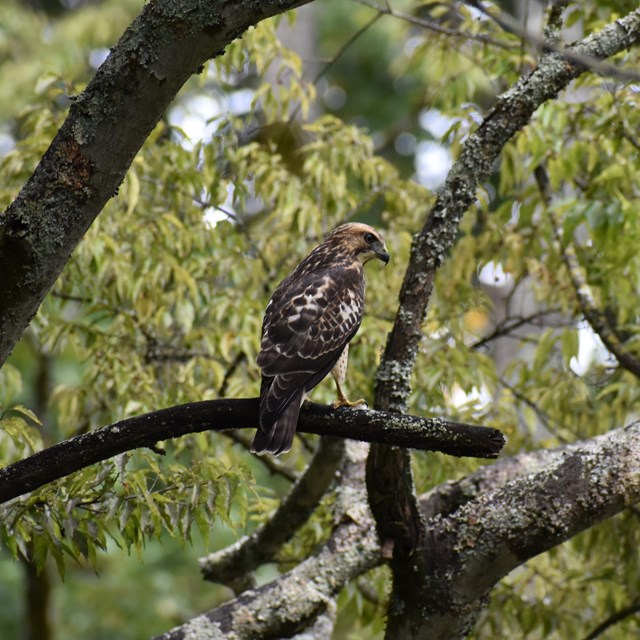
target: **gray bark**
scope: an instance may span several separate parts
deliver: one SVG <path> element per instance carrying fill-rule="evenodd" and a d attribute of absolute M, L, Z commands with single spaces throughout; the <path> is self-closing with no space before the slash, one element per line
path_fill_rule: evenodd
<path fill-rule="evenodd" d="M 588 60 L 599 69 L 601 61 L 640 42 L 640 10 L 636 10 L 566 49 L 564 55 L 555 50 L 544 54 L 534 70 L 524 76 L 500 97 L 474 133 L 469 136 L 420 232 L 414 237 L 409 264 L 400 294 L 400 306 L 377 374 L 374 408 L 404 413 L 410 391 L 410 381 L 436 272 L 454 242 L 461 217 L 474 201 L 477 187 L 487 178 L 506 143 L 527 124 L 538 107 L 553 98 L 574 79 L 589 69 Z M 394 640 L 433 637 L 422 613 L 431 589 L 428 535 L 415 494 L 408 452 L 381 445 L 373 445 L 367 469 L 369 496 L 381 539 L 392 541 L 394 552 L 390 563 L 394 581 L 386 637 Z"/>
<path fill-rule="evenodd" d="M 406 625 L 398 624 L 396 637 L 428 637 L 434 640 L 466 637 L 487 600 L 490 590 L 496 582 L 532 557 L 550 549 L 640 500 L 640 422 L 588 441 L 546 452 L 543 465 L 530 473 L 522 473 L 491 491 L 480 493 L 447 516 L 434 518 L 427 523 L 428 531 L 425 553 L 428 559 L 419 633 L 410 615 L 405 617 Z"/>
<path fill-rule="evenodd" d="M 408 584 L 407 589 L 420 588 L 423 596 L 420 606 L 421 628 L 417 628 L 412 610 L 405 610 L 394 624 L 396 636 L 440 640 L 466 637 L 496 582 L 529 559 L 565 541 L 598 522 L 612 516 L 640 500 L 640 422 L 599 437 L 551 450 L 526 453 L 483 468 L 457 483 L 448 483 L 449 491 L 440 486 L 422 500 L 425 531 L 426 570 L 422 578 L 426 585 Z M 394 548 L 390 540 L 380 544 L 371 514 L 366 505 L 367 496 L 363 480 L 366 446 L 348 442 L 347 456 L 341 468 L 342 480 L 335 490 L 336 520 L 338 524 L 322 549 L 291 571 L 259 589 L 246 592 L 222 606 L 189 621 L 160 637 L 164 640 L 196 640 L 200 638 L 247 640 L 262 637 L 286 637 L 307 628 L 320 616 L 330 616 L 334 597 L 344 585 L 388 559 Z M 329 624 L 325 618 L 317 624 Z"/>
<path fill-rule="evenodd" d="M 161 636 L 156 640 L 195 640 L 199 639 L 252 640 L 263 637 L 276 638 L 289 637 L 311 627 L 313 633 L 314 624 L 326 625 L 334 603 L 334 598 L 346 583 L 356 576 L 367 572 L 382 561 L 373 519 L 367 505 L 364 469 L 368 446 L 360 443 L 347 442 L 345 461 L 341 468 L 342 480 L 335 492 L 337 524 L 328 540 L 319 552 L 276 580 L 258 589 L 249 591 L 216 609 L 193 619 Z"/>
<path fill-rule="evenodd" d="M 212 0 L 208 2 L 193 0 L 156 0 L 148 3 L 126 31 L 87 87 L 73 102 L 67 118 L 34 172 L 16 199 L 0 218 L 0 366 L 3 364 L 89 226 L 118 188 L 135 155 L 159 120 L 163 112 L 185 82 L 209 59 L 221 54 L 226 46 L 248 28 L 261 20 L 305 4 L 311 0 Z"/>

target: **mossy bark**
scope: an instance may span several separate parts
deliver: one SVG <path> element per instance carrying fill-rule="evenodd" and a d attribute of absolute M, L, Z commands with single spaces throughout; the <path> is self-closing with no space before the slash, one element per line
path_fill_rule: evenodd
<path fill-rule="evenodd" d="M 508 141 L 527 124 L 538 107 L 557 96 L 571 81 L 589 69 L 590 60 L 597 69 L 599 61 L 640 43 L 640 10 L 636 10 L 606 26 L 602 30 L 567 48 L 567 56 L 555 51 L 543 54 L 537 67 L 500 96 L 480 125 L 467 139 L 419 233 L 414 237 L 409 263 L 401 291 L 399 309 L 387 342 L 377 377 L 374 408 L 387 411 L 406 412 L 410 383 L 436 273 L 454 242 L 462 216 L 474 202 L 478 186 L 489 177 L 493 166 Z M 458 637 L 434 635 L 432 619 L 425 612 L 424 604 L 429 598 L 433 586 L 430 554 L 434 551 L 427 541 L 429 536 L 415 495 L 408 452 L 381 445 L 373 445 L 367 471 L 369 496 L 381 539 L 392 544 L 394 551 L 391 563 L 394 584 L 390 604 L 387 638 L 401 640 L 419 637 Z M 461 638 L 471 622 L 471 613 L 460 625 Z"/>
<path fill-rule="evenodd" d="M 155 0 L 145 5 L 141 13 L 128 28 L 87 87 L 72 103 L 68 116 L 36 169 L 15 200 L 0 218 L 0 366 L 3 364 L 86 231 L 120 185 L 134 157 L 159 120 L 163 112 L 186 81 L 208 60 L 223 53 L 225 46 L 251 26 L 264 19 L 304 4 L 309 0 Z"/>

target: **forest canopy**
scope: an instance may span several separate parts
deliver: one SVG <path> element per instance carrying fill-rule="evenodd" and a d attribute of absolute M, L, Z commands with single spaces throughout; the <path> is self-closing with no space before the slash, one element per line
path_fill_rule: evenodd
<path fill-rule="evenodd" d="M 639 375 L 640 13 L 635 2 L 12 0 L 0 7 L 0 479 L 31 487 L 21 469 L 41 473 L 32 455 L 91 435 L 97 461 L 68 475 L 48 462 L 49 479 L 0 505 L 0 626 L 11 638 L 196 638 L 198 628 L 216 629 L 226 638 L 294 637 L 306 630 L 314 638 L 630 638 L 639 628 L 640 426 L 636 423 Z M 291 454 L 258 458 L 250 453 L 252 405 L 231 403 L 257 397 L 261 388 L 257 364 L 263 309 L 276 286 L 326 233 L 344 221 L 368 222 L 384 233 L 391 262 L 368 265 L 365 318 L 350 350 L 347 389 L 370 404 L 370 429 L 491 427 L 493 450 L 449 454 L 298 433 Z M 235 413 L 234 427 L 222 432 L 217 416 L 179 437 L 157 438 L 157 427 L 176 437 L 186 413 L 157 414 L 202 401 Z M 117 430 L 98 430 L 150 413 L 137 424 L 147 438 L 116 453 L 108 449 Z M 308 423 L 355 429 L 347 409 L 343 416 L 312 406 L 302 413 Z M 313 391 L 311 401 L 329 405 L 336 398 L 330 379 Z"/>

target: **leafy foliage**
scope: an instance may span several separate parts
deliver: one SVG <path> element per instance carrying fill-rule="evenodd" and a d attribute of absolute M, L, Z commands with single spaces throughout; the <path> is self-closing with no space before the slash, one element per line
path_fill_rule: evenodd
<path fill-rule="evenodd" d="M 413 179 L 415 158 L 397 153 L 394 143 L 401 132 L 440 144 L 454 155 L 494 97 L 535 60 L 535 52 L 463 8 L 456 16 L 409 1 L 404 8 L 468 35 L 486 34 L 504 46 L 428 33 L 410 22 L 387 16 L 377 21 L 315 85 L 305 78 L 303 61 L 278 40 L 275 21 L 259 24 L 187 87 L 178 100 L 252 87 L 251 109 L 218 115 L 213 136 L 194 143 L 178 127 L 162 121 L 139 153 L 118 192 L 85 236 L 9 364 L 0 371 L 0 457 L 6 465 L 52 442 L 144 412 L 198 399 L 257 396 L 260 379 L 255 365 L 263 309 L 271 291 L 324 232 L 349 219 L 365 220 L 383 228 L 393 260 L 384 272 L 378 264 L 368 266 L 367 316 L 351 350 L 349 387 L 354 396 L 372 397 L 374 371 L 394 314 L 413 232 L 422 224 L 434 196 Z M 621 337 L 625 349 L 638 357 L 638 200 L 640 100 L 637 88 L 589 73 L 571 88 L 571 96 L 549 103 L 506 149 L 494 176 L 463 221 L 455 247 L 439 273 L 413 382 L 412 412 L 493 425 L 509 435 L 509 453 L 591 437 L 633 419 L 639 399 L 636 378 L 598 351 L 585 360 L 583 345 L 590 334 L 562 256 L 562 247 L 574 247 L 595 301 Z M 284 484 L 270 481 L 258 462 L 223 437 L 200 434 L 163 444 L 167 456 L 137 452 L 88 468 L 0 508 L 0 536 L 7 552 L 44 568 L 51 557 L 62 576 L 81 567 L 107 568 L 115 545 L 146 559 L 160 541 L 202 539 L 217 547 L 263 520 Z M 614 611 L 637 599 L 637 530 L 634 511 L 610 520 L 522 568 L 499 586 L 475 637 L 565 638 L 585 632 Z M 111 44 L 142 3 L 105 2 L 59 18 L 47 49 L 56 53 L 51 69 L 38 66 L 44 52 L 38 40 L 19 37 L 45 20 L 16 5 L 1 10 L 0 58 L 5 64 L 0 86 L 16 75 L 16 101 L 0 101 L 0 121 L 22 109 L 10 127 L 18 143 L 1 161 L 0 203 L 7 206 L 31 172 L 66 114 L 69 94 L 77 93 L 91 73 L 87 53 Z M 380 608 L 389 575 L 381 569 L 369 576 L 371 591 L 351 585 L 342 593 L 338 637 L 381 638 Z M 320 48 L 330 55 L 373 15 L 367 7 L 335 2 L 321 14 Z M 415 454 L 416 479 L 421 492 L 475 469 L 478 463 L 429 454 Z M 331 529 L 331 505 L 326 503 L 280 555 L 282 570 L 307 555 Z M 575 2 L 568 16 L 588 33 L 612 20 L 621 3 Z M 312 116 L 315 100 L 338 86 L 347 94 L 343 107 Z M 418 124 L 427 111 L 446 115 L 449 130 L 440 137 Z M 548 207 L 532 174 L 540 164 L 546 165 L 553 194 Z M 286 464 L 301 469 L 310 453 L 298 442 Z M 609 638 L 623 638 L 638 628 L 631 619 L 611 630 Z M 315 401 L 334 399 L 327 382 L 314 391 Z M 634 68 L 638 53 L 630 52 L 615 62 Z M 6 42 L 16 40 L 24 48 L 20 58 Z"/>

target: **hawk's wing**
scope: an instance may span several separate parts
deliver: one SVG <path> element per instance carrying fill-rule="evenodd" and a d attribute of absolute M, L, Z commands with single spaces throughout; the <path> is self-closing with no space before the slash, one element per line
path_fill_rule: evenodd
<path fill-rule="evenodd" d="M 362 319 L 364 302 L 364 279 L 360 268 L 339 266 L 316 272 L 307 273 L 300 277 L 285 280 L 273 295 L 265 314 L 260 354 L 257 360 L 263 375 L 263 386 L 261 394 L 260 428 L 267 431 L 294 399 L 300 402 L 301 393 L 310 391 L 331 371 L 345 347 L 358 330 Z"/>

